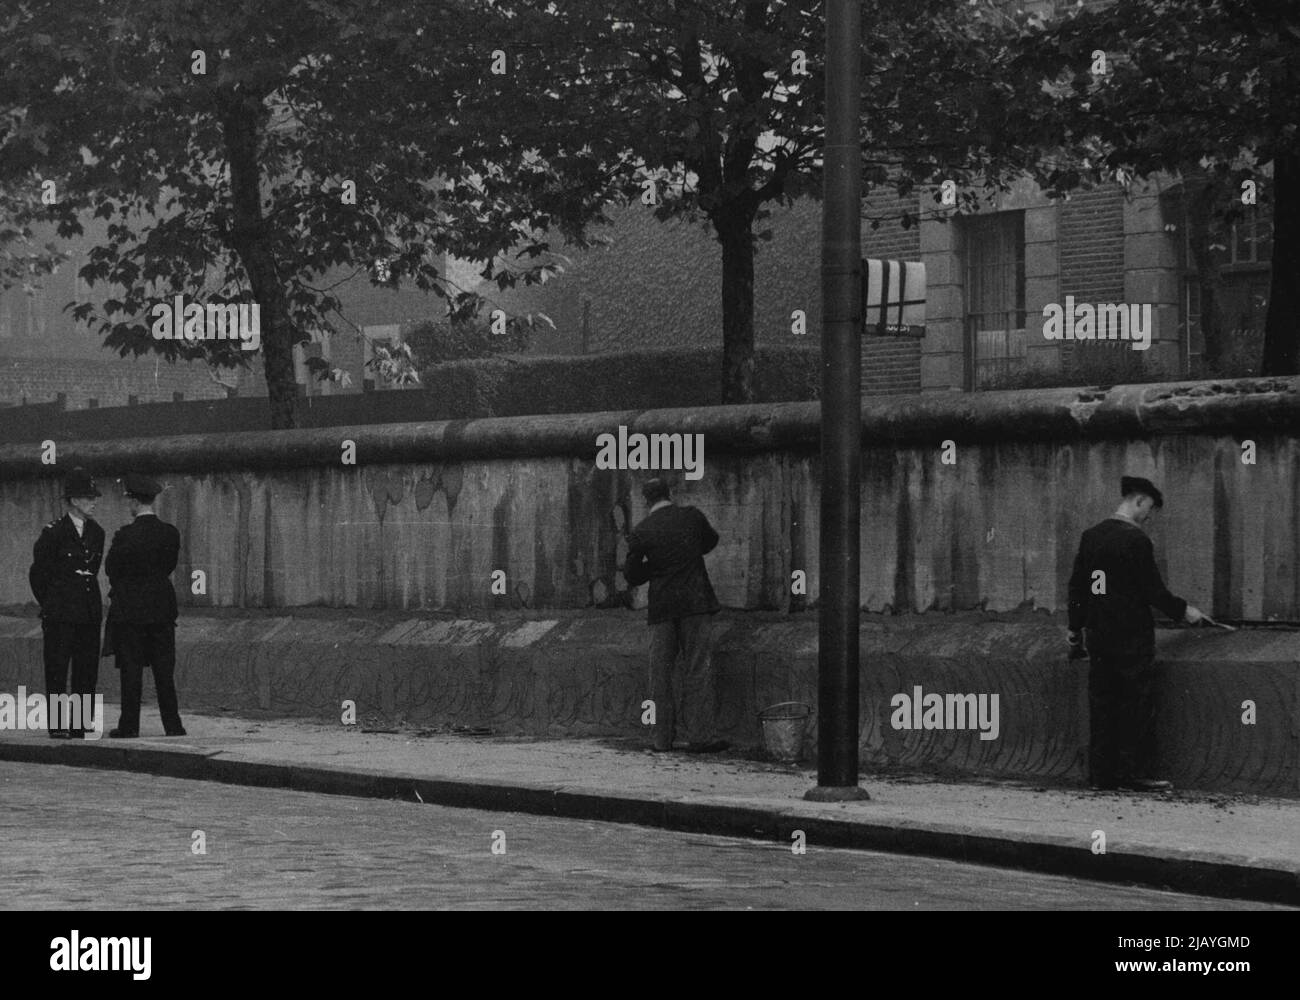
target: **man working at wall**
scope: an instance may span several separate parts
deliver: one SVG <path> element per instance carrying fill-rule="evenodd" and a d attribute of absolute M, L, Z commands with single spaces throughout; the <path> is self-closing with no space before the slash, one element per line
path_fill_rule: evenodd
<path fill-rule="evenodd" d="M 54 696 L 64 694 L 71 663 L 71 693 L 78 696 L 83 710 L 92 704 L 98 676 L 102 598 L 97 574 L 103 557 L 105 531 L 91 516 L 100 495 L 90 474 L 76 467 L 67 476 L 63 493 L 65 514 L 46 525 L 34 547 L 34 560 L 29 572 L 29 583 L 41 610 L 48 734 L 54 738 L 82 738 L 88 719 L 82 718 L 77 727 L 67 718 L 54 718 L 62 701 Z"/>
<path fill-rule="evenodd" d="M 170 575 L 177 566 L 180 540 L 177 528 L 159 519 L 151 507 L 161 488 L 158 483 L 143 476 L 131 473 L 121 480 L 134 520 L 116 531 L 104 565 L 111 585 L 109 625 L 112 632 L 116 663 L 121 672 L 122 702 L 119 725 L 108 733 L 113 739 L 138 737 L 143 668 L 151 666 L 163 725 L 167 736 L 186 736 L 179 713 L 174 679 L 177 602 Z"/>
<path fill-rule="evenodd" d="M 633 586 L 649 581 L 648 621 L 651 633 L 650 666 L 651 697 L 654 703 L 653 750 L 660 752 L 671 751 L 678 727 L 690 740 L 684 749 L 695 752 L 715 752 L 727 748 L 727 742 L 712 738 L 716 715 L 716 688 L 709 646 L 712 616 L 720 609 L 702 557 L 716 547 L 719 537 L 703 513 L 694 507 L 678 507 L 672 502 L 667 481 L 654 477 L 643 484 L 643 498 L 650 507 L 648 515 L 631 531 L 624 577 Z M 679 651 L 685 664 L 676 686 L 672 676 Z"/>
<path fill-rule="evenodd" d="M 1155 562 L 1153 544 L 1142 528 L 1163 504 L 1161 492 L 1146 478 L 1121 477 L 1122 502 L 1112 516 L 1084 532 L 1069 581 L 1068 640 L 1074 654 L 1090 656 L 1089 692 L 1090 720 L 1089 779 L 1094 788 L 1166 791 L 1171 784 L 1146 773 L 1153 763 L 1157 705 L 1154 696 L 1154 623 L 1149 607 L 1153 605 L 1172 618 L 1196 625 L 1205 616 L 1166 589 Z"/>

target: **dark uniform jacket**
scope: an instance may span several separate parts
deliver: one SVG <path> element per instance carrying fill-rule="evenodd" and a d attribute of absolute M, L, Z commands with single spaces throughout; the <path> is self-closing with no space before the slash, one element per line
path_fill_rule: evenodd
<path fill-rule="evenodd" d="M 111 585 L 109 621 L 113 623 L 139 625 L 174 623 L 178 613 L 175 591 L 169 576 L 177 566 L 180 542 L 178 529 L 152 514 L 142 514 L 116 532 L 105 561 L 105 569 Z"/>
<path fill-rule="evenodd" d="M 1110 518 L 1083 532 L 1069 584 L 1069 628 L 1074 631 L 1087 628 L 1087 644 L 1091 652 L 1106 654 L 1148 655 L 1154 654 L 1154 623 L 1150 607 L 1155 606 L 1171 618 L 1181 621 L 1187 608 L 1187 602 L 1167 591 L 1155 562 L 1153 543 L 1140 527 L 1120 518 Z M 1105 572 L 1105 594 L 1093 594 L 1093 573 L 1098 570 Z"/>
<path fill-rule="evenodd" d="M 649 581 L 648 623 L 653 624 L 688 615 L 718 612 L 719 606 L 708 576 L 703 556 L 715 548 L 720 538 L 698 508 L 669 505 L 650 514 L 637 525 L 629 536 L 629 550 L 624 573 L 629 584 L 636 585 Z"/>
<path fill-rule="evenodd" d="M 73 519 L 66 514 L 45 526 L 34 547 L 34 561 L 28 574 L 32 592 L 41 607 L 41 616 L 44 621 L 98 626 L 102 618 L 102 598 L 97 574 L 103 557 L 105 533 L 99 524 L 88 518 L 84 521 L 84 535 L 79 538 Z"/>

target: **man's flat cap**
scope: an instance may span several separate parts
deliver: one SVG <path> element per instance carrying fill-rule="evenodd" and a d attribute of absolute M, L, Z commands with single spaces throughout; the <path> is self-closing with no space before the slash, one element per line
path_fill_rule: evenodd
<path fill-rule="evenodd" d="M 1123 476 L 1121 480 L 1121 498 L 1134 494 L 1142 494 L 1152 498 L 1155 508 L 1161 508 L 1163 504 L 1163 495 L 1147 478 Z"/>
<path fill-rule="evenodd" d="M 91 475 L 84 468 L 76 467 L 66 477 L 63 495 L 64 499 L 77 498 L 99 498 L 102 494 L 96 487 Z"/>
<path fill-rule="evenodd" d="M 131 473 L 121 479 L 124 492 L 143 501 L 151 501 L 163 488 L 155 481 L 143 475 Z"/>

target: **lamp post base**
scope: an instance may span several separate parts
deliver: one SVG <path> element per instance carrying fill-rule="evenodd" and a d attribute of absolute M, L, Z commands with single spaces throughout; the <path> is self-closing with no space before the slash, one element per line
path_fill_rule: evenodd
<path fill-rule="evenodd" d="M 823 802 L 841 802 L 870 800 L 870 796 L 865 788 L 858 786 L 824 786 L 818 785 L 808 790 L 804 796 L 804 800 Z"/>

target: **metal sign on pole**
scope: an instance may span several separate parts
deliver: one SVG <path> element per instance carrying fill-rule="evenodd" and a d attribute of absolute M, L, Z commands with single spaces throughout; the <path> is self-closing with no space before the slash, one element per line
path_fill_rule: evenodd
<path fill-rule="evenodd" d="M 860 339 L 862 326 L 861 195 L 860 79 L 861 29 L 860 0 L 826 0 L 826 96 L 822 262 L 823 322 L 822 346 L 819 646 L 818 782 L 805 798 L 837 801 L 870 798 L 858 784 L 858 743 L 861 438 Z"/>

